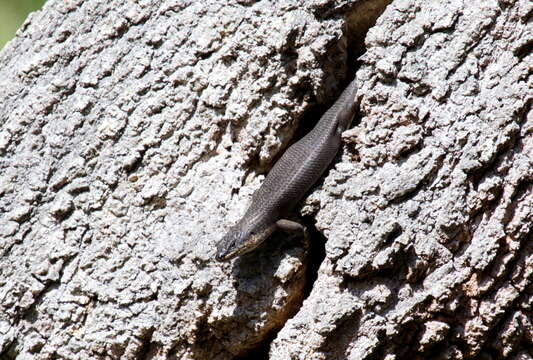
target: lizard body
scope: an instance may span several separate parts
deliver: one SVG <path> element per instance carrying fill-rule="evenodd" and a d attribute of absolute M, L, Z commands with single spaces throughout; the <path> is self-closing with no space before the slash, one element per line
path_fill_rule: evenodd
<path fill-rule="evenodd" d="M 355 78 L 321 118 L 315 127 L 303 138 L 289 147 L 276 163 L 267 175 L 262 185 L 253 195 L 251 204 L 242 218 L 228 232 L 218 243 L 216 257 L 217 261 L 225 261 L 253 250 L 271 235 L 278 228 L 289 230 L 302 229 L 303 227 L 297 223 L 283 219 L 294 207 L 325 171 L 337 153 L 341 143 L 341 134 L 350 124 L 353 118 L 357 107 L 355 96 L 357 86 Z"/>

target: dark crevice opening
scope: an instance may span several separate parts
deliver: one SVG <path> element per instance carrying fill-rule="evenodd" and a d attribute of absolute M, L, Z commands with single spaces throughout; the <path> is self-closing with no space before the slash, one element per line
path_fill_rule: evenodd
<path fill-rule="evenodd" d="M 251 359 L 258 360 L 269 360 L 269 350 L 271 342 L 273 341 L 277 334 L 277 332 L 272 332 L 261 344 L 259 347 L 250 351 L 244 356 L 235 357 L 234 360 L 247 360 Z"/>
<path fill-rule="evenodd" d="M 326 255 L 325 247 L 327 239 L 323 234 L 319 232 L 315 226 L 315 219 L 311 216 L 303 216 L 303 221 L 309 232 L 309 246 L 307 258 L 307 265 L 305 277 L 306 277 L 306 281 L 303 292 L 304 292 L 302 302 L 307 299 L 311 292 L 314 284 L 318 276 L 318 271 Z"/>

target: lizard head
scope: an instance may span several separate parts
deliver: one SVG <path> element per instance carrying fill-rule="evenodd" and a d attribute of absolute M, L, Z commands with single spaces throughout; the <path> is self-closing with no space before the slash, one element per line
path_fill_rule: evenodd
<path fill-rule="evenodd" d="M 255 223 L 252 221 L 242 221 L 231 227 L 226 235 L 221 239 L 217 246 L 216 259 L 219 261 L 226 261 L 240 255 L 244 254 L 253 250 L 269 237 L 275 229 L 275 224 L 269 224 Z"/>

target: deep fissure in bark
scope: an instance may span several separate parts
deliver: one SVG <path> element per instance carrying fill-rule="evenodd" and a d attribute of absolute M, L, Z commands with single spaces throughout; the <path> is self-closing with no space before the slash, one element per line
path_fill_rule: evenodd
<path fill-rule="evenodd" d="M 392 0 L 366 1 L 352 8 L 344 15 L 346 19 L 345 32 L 343 41 L 347 41 L 347 64 L 348 72 L 343 83 L 347 84 L 353 78 L 358 66 L 357 58 L 363 54 L 365 49 L 364 42 L 366 33 Z M 325 257 L 325 243 L 327 239 L 315 228 L 313 219 L 309 216 L 301 219 L 309 231 L 309 248 L 306 259 L 305 285 L 302 296 L 289 315 L 286 321 L 296 313 L 304 300 L 308 297 L 318 276 L 318 270 Z M 320 117 L 315 114 L 322 114 L 327 110 L 326 106 L 317 105 L 308 111 L 301 121 L 301 125 L 297 130 L 288 146 L 303 137 L 317 124 Z M 273 329 L 266 338 L 255 347 L 244 354 L 242 358 L 254 358 L 267 359 L 270 345 L 285 322 L 283 322 L 277 329 Z M 340 93 L 345 86 L 338 86 L 337 92 Z M 281 156 L 282 152 L 274 159 L 273 164 Z M 357 117 L 353 120 L 352 127 L 358 121 Z M 319 181 L 321 184 L 328 171 Z"/>

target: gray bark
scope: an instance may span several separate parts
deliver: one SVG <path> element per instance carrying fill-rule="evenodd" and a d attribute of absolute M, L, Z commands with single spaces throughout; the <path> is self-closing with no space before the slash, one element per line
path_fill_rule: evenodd
<path fill-rule="evenodd" d="M 533 118 L 531 112 L 531 3 L 527 0 L 369 1 L 186 1 L 50 0 L 40 12 L 32 14 L 0 56 L 0 359 L 230 359 L 253 352 L 274 359 L 530 358 L 533 345 L 533 200 Z M 304 201 L 299 213 L 312 216 L 326 240 L 324 256 L 310 256 L 297 237 L 279 233 L 257 251 L 225 264 L 214 261 L 215 243 L 242 214 L 275 158 L 292 139 L 300 123 L 306 127 L 318 118 L 317 108 L 327 106 L 338 95 L 348 73 L 358 71 L 361 111 L 355 127 L 344 134 L 344 145 L 331 170 Z M 320 253 L 320 237 L 311 242 L 311 252 Z"/>

